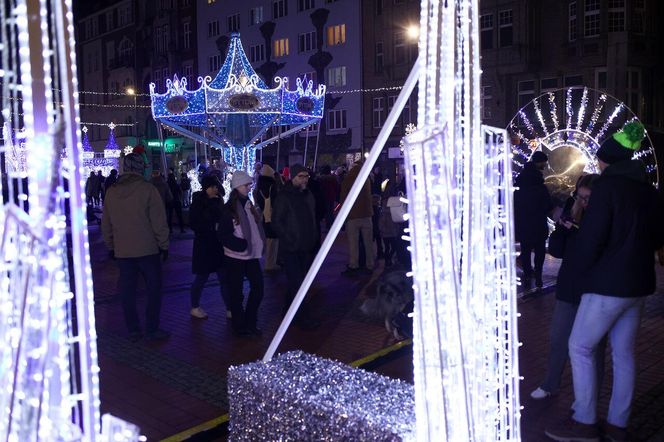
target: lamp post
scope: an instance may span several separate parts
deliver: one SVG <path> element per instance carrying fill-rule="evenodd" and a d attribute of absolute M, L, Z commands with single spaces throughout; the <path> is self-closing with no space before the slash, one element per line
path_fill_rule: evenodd
<path fill-rule="evenodd" d="M 134 120 L 134 130 L 132 131 L 135 138 L 135 144 L 139 143 L 138 142 L 138 134 L 137 111 L 137 97 L 135 89 L 131 87 L 128 87 L 125 91 L 127 95 L 132 96 L 133 96 L 133 100 Z"/>

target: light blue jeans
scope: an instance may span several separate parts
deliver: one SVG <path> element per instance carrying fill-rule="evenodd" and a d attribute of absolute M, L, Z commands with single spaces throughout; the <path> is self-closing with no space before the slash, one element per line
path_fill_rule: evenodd
<path fill-rule="evenodd" d="M 613 385 L 607 420 L 611 424 L 623 428 L 627 427 L 633 398 L 636 370 L 634 352 L 635 342 L 645 300 L 645 297 L 631 298 L 614 297 L 591 293 L 586 293 L 582 297 L 569 341 L 569 349 L 572 368 L 575 399 L 573 406 L 575 421 L 586 424 L 595 424 L 597 420 L 598 381 L 597 377 L 595 352 L 600 341 L 608 333 L 611 344 L 613 365 Z"/>

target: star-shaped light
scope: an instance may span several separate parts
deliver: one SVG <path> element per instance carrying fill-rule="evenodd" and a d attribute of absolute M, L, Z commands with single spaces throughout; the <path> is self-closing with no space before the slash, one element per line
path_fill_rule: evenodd
<path fill-rule="evenodd" d="M 116 126 L 112 121 L 108 126 L 111 130 L 114 130 Z"/>
<path fill-rule="evenodd" d="M 87 133 L 88 131 L 88 130 L 87 126 L 83 126 L 82 131 L 82 132 Z"/>

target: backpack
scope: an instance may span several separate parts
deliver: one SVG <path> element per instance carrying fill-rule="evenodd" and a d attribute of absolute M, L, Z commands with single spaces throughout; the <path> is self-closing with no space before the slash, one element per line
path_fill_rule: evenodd
<path fill-rule="evenodd" d="M 264 221 L 266 224 L 271 222 L 272 209 L 271 198 L 271 194 L 272 186 L 270 186 L 268 196 L 266 197 L 261 191 L 261 196 L 263 197 L 264 201 L 263 215 Z"/>

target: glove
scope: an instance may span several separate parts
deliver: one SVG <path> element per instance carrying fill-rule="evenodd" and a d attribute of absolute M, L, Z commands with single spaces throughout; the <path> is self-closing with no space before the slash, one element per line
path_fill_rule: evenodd
<path fill-rule="evenodd" d="M 108 254 L 110 259 L 114 260 L 115 259 L 114 250 L 109 250 L 109 254 Z"/>
<path fill-rule="evenodd" d="M 166 249 L 160 249 L 161 257 L 162 255 L 162 260 L 165 261 L 168 259 L 168 250 Z"/>

